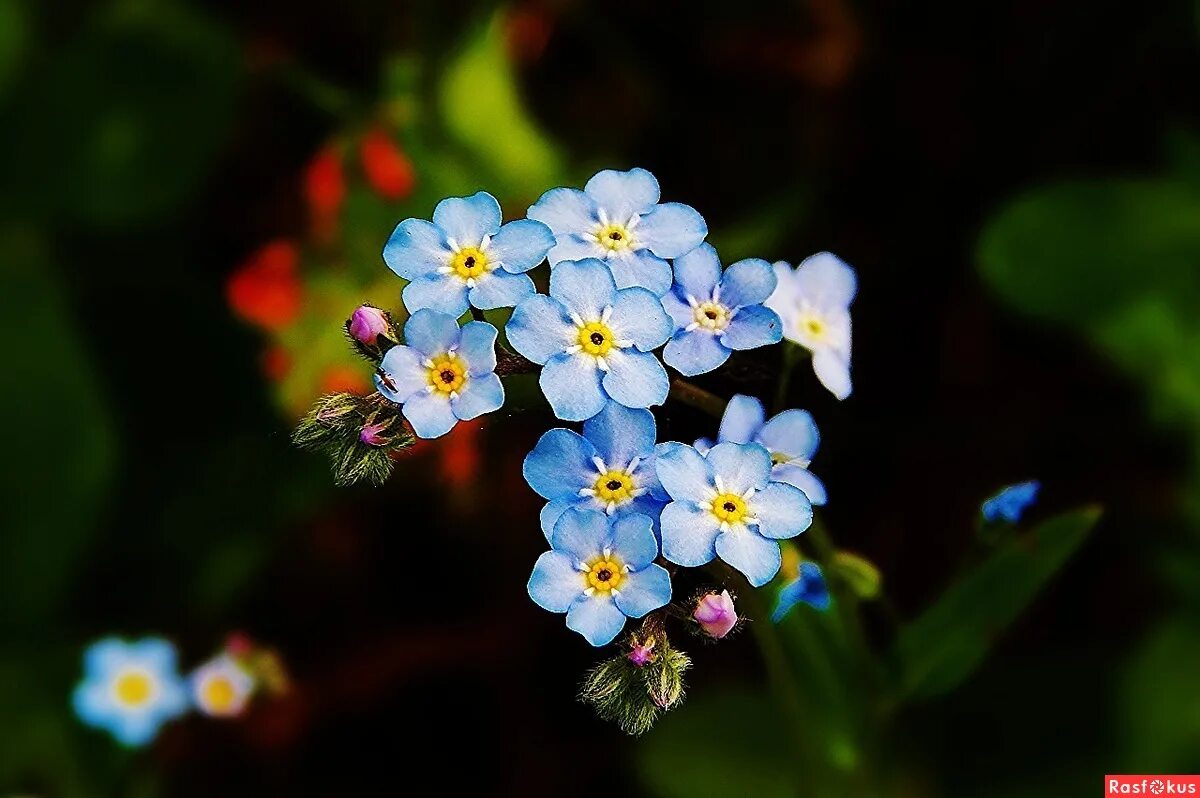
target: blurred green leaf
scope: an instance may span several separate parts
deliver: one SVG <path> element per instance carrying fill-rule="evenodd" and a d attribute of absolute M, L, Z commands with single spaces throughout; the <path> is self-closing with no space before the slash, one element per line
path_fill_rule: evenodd
<path fill-rule="evenodd" d="M 6 94 L 8 88 L 23 60 L 29 39 L 29 26 L 24 6 L 21 0 L 0 0 L 0 96 Z"/>
<path fill-rule="evenodd" d="M 951 586 L 933 606 L 901 630 L 895 653 L 902 669 L 902 691 L 906 696 L 920 698 L 943 694 L 955 688 L 973 673 L 998 638 L 1085 541 L 1100 516 L 1100 508 L 1088 507 L 1051 518 L 1026 534 L 1001 544 L 987 559 Z"/>
<path fill-rule="evenodd" d="M 1193 618 L 1180 615 L 1166 622 L 1150 633 L 1129 662 L 1123 677 L 1119 708 L 1121 719 L 1116 726 L 1123 738 L 1124 765 L 1128 769 L 1138 768 L 1141 772 L 1194 773 L 1200 765 L 1200 681 L 1196 677 L 1197 665 L 1200 661 L 1200 624 Z"/>

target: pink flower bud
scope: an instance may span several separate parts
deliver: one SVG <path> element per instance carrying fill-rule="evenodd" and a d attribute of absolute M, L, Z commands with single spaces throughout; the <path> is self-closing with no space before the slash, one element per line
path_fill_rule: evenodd
<path fill-rule="evenodd" d="M 726 636 L 738 621 L 733 600 L 728 591 L 724 589 L 720 594 L 710 593 L 703 596 L 697 603 L 692 615 L 706 634 L 715 639 L 720 639 Z"/>
<path fill-rule="evenodd" d="M 654 659 L 654 655 L 653 651 L 654 645 L 652 640 L 645 643 L 635 643 L 627 655 L 628 660 L 639 668 L 643 667 Z"/>
<path fill-rule="evenodd" d="M 362 427 L 359 438 L 360 442 L 368 446 L 377 447 L 386 445 L 390 439 L 384 434 L 388 426 L 388 424 L 369 424 Z"/>
<path fill-rule="evenodd" d="M 378 336 L 389 332 L 389 324 L 386 314 L 381 310 L 369 305 L 363 305 L 355 310 L 348 322 L 347 328 L 351 336 L 362 344 L 370 346 L 376 345 Z"/>

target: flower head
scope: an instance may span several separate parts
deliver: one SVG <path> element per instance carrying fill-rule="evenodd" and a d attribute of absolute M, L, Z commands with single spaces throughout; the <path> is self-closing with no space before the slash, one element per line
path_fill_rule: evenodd
<path fill-rule="evenodd" d="M 354 340 L 366 346 L 376 347 L 380 335 L 387 336 L 391 334 L 391 328 L 388 316 L 384 311 L 373 306 L 364 304 L 354 310 L 346 326 L 347 331 Z"/>
<path fill-rule="evenodd" d="M 806 411 L 798 409 L 785 410 L 764 423 L 765 412 L 762 402 L 756 398 L 739 394 L 733 396 L 727 405 L 720 424 L 718 442 L 759 443 L 770 453 L 772 462 L 771 479 L 799 487 L 814 505 L 822 505 L 828 500 L 824 484 L 807 469 L 819 445 L 819 433 L 811 415 Z M 700 439 L 693 444 L 701 452 L 707 451 L 714 444 L 706 439 Z"/>
<path fill-rule="evenodd" d="M 601 259 L 608 264 L 619 288 L 644 287 L 661 297 L 670 287 L 672 278 L 667 259 L 677 258 L 698 246 L 707 234 L 707 226 L 702 216 L 689 206 L 678 203 L 659 203 L 660 191 L 657 179 L 645 169 L 635 168 L 628 171 L 604 170 L 593 176 L 581 191 L 570 188 L 556 188 L 546 192 L 528 211 L 529 218 L 544 222 L 554 233 L 556 244 L 547 255 L 552 268 L 561 262 L 593 258 Z"/>
<path fill-rule="evenodd" d="M 852 391 L 850 374 L 851 344 L 851 318 L 848 310 L 856 294 L 857 282 L 854 270 L 831 253 L 825 252 L 810 256 L 793 271 L 785 261 L 774 264 L 779 285 L 765 304 L 777 312 L 784 323 L 784 336 L 812 352 L 814 370 L 821 383 L 839 399 L 845 399 Z"/>
<path fill-rule="evenodd" d="M 656 530 L 659 515 L 668 498 L 660 484 L 653 465 L 656 430 L 654 418 L 649 410 L 628 408 L 609 401 L 599 413 L 584 423 L 582 435 L 568 429 L 558 428 L 547 431 L 524 460 L 523 473 L 530 486 L 549 502 L 541 512 L 541 528 L 549 540 L 559 517 L 570 507 L 588 508 L 616 515 L 635 513 L 650 517 Z"/>
<path fill-rule="evenodd" d="M 826 581 L 819 566 L 815 563 L 807 561 L 800 564 L 798 577 L 781 589 L 772 616 L 772 621 L 776 623 L 782 620 L 797 603 L 805 603 L 820 611 L 827 610 L 831 603 L 831 598 Z"/>
<path fill-rule="evenodd" d="M 456 320 L 448 315 L 424 308 L 411 315 L 404 328 L 405 345 L 397 345 L 388 350 L 375 377 L 376 386 L 384 397 L 403 405 L 403 413 L 418 437 L 435 438 L 447 433 L 458 420 L 469 420 L 498 409 L 504 402 L 504 387 L 494 372 L 496 366 L 495 345 L 498 330 L 486 322 L 470 321 L 460 329 Z"/>
<path fill-rule="evenodd" d="M 410 281 L 403 291 L 403 300 L 410 313 L 426 307 L 458 318 L 470 306 L 485 310 L 512 306 L 535 291 L 532 281 L 525 273 L 541 262 L 555 240 L 549 228 L 537 221 L 525 219 L 501 225 L 501 209 L 495 198 L 483 191 L 469 197 L 444 199 L 435 208 L 432 222 L 408 218 L 398 225 L 386 244 L 383 254 L 385 262 L 399 276 Z"/>
<path fill-rule="evenodd" d="M 643 408 L 664 403 L 669 387 L 665 370 L 652 351 L 670 336 L 671 322 L 657 297 L 647 289 L 635 287 L 618 290 L 611 273 L 601 260 L 587 259 L 558 265 L 551 273 L 549 296 L 535 295 L 519 303 L 506 327 L 509 342 L 520 354 L 544 367 L 540 376 L 540 385 L 558 419 L 583 421 L 600 412 L 610 398 L 627 407 Z"/>
<path fill-rule="evenodd" d="M 728 591 L 724 590 L 720 593 L 711 592 L 701 597 L 693 610 L 692 617 L 700 626 L 704 633 L 715 639 L 722 639 L 735 627 L 739 620 L 736 611 L 733 600 Z"/>
<path fill-rule="evenodd" d="M 185 687 L 177 673 L 175 648 L 168 642 L 154 637 L 130 643 L 114 638 L 106 638 L 90 646 L 84 654 L 85 675 L 74 691 L 73 703 L 76 714 L 89 726 L 106 729 L 123 745 L 142 746 L 154 738 L 162 724 L 184 713 L 188 705 Z"/>
<path fill-rule="evenodd" d="M 1005 487 L 994 496 L 983 503 L 981 509 L 984 519 L 989 522 L 1005 521 L 1014 524 L 1018 522 L 1024 513 L 1036 500 L 1040 487 L 1040 481 L 1027 481 Z"/>
<path fill-rule="evenodd" d="M 674 261 L 674 285 L 663 298 L 664 307 L 674 320 L 675 330 L 663 353 L 666 363 L 688 376 L 709 372 L 723 364 L 733 350 L 745 350 L 779 342 L 782 336 L 782 325 L 777 314 L 761 304 L 775 291 L 776 279 L 769 263 L 759 259 L 747 259 L 736 262 L 723 271 L 716 251 L 710 244 L 704 244 Z"/>
<path fill-rule="evenodd" d="M 566 623 L 568 628 L 579 633 L 593 646 L 606 645 L 622 631 L 627 617 L 638 618 L 669 603 L 671 592 L 670 577 L 666 570 L 653 563 L 659 551 L 648 517 L 633 514 L 610 517 L 594 510 L 572 508 L 563 513 L 553 529 L 550 539 L 552 549 L 539 557 L 528 583 L 528 592 L 533 601 L 548 611 L 567 614 Z"/>
<path fill-rule="evenodd" d="M 200 666 L 189 677 L 193 703 L 205 715 L 220 717 L 232 717 L 241 714 L 254 690 L 256 682 L 253 676 L 230 656 L 222 654 Z"/>
<path fill-rule="evenodd" d="M 808 528 L 812 519 L 812 505 L 801 489 L 771 479 L 771 456 L 761 444 L 719 443 L 703 455 L 692 446 L 671 442 L 657 446 L 655 468 L 662 485 L 673 501 L 664 508 L 661 518 L 662 552 L 665 559 L 688 568 L 703 565 L 718 557 L 744 574 L 753 586 L 765 585 L 778 571 L 782 560 L 778 540 L 794 537 Z"/>

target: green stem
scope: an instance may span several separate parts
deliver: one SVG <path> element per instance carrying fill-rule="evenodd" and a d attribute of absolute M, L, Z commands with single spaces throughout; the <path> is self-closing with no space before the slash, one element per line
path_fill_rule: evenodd
<path fill-rule="evenodd" d="M 787 402 L 788 389 L 792 372 L 796 364 L 801 358 L 805 351 L 798 345 L 786 341 L 782 343 L 782 360 L 781 369 L 774 401 L 774 412 L 777 413 L 785 409 Z"/>
<path fill-rule="evenodd" d="M 671 379 L 669 396 L 678 401 L 696 408 L 719 419 L 723 414 L 727 401 L 714 394 L 677 377 Z"/>

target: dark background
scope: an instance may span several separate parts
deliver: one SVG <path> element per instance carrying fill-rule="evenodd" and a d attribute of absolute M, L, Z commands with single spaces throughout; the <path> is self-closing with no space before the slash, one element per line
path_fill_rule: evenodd
<path fill-rule="evenodd" d="M 665 197 L 701 210 L 726 263 L 749 255 L 794 262 L 827 248 L 858 268 L 853 396 L 838 404 L 801 365 L 787 398 L 814 413 L 824 440 L 813 467 L 832 495 L 821 516 L 838 544 L 870 558 L 883 572 L 887 610 L 867 609 L 872 648 L 887 652 L 894 620 L 917 616 L 979 552 L 972 536 L 979 503 L 1001 485 L 1036 476 L 1044 483 L 1037 519 L 1089 502 L 1106 508 L 1096 532 L 957 690 L 895 712 L 856 769 L 871 773 L 872 795 L 1098 795 L 1102 774 L 1200 770 L 1200 547 L 1195 458 L 1200 436 L 1200 170 L 1197 9 L 1193 3 L 739 3 L 193 2 L 42 3 L 0 0 L 0 261 L 3 265 L 5 491 L 0 512 L 0 795 L 368 795 L 441 789 L 499 795 L 827 795 L 769 728 L 775 711 L 752 635 L 694 649 L 689 701 L 642 740 L 627 739 L 573 699 L 580 676 L 599 656 L 523 593 L 530 566 L 544 545 L 519 461 L 553 420 L 530 383 L 511 385 L 505 410 L 406 456 L 385 488 L 335 489 L 322 459 L 289 446 L 293 422 L 324 389 L 365 383 L 366 368 L 341 344 L 339 324 L 360 300 L 399 308 L 399 285 L 377 254 L 398 219 L 428 216 L 439 197 L 487 188 L 514 217 L 552 185 L 580 185 L 596 168 L 643 166 L 658 175 Z M 128 753 L 72 717 L 68 699 L 85 645 L 103 634 L 162 634 L 178 642 L 186 666 L 209 656 L 234 629 L 276 647 L 293 677 L 292 690 L 231 723 L 191 717 L 168 728 L 148 750 Z M 716 393 L 772 395 L 779 348 L 751 352 L 698 382 Z M 248 307 L 233 285 L 262 243 L 284 239 L 299 254 L 292 285 L 255 288 Z M 379 129 L 412 166 L 416 186 L 388 197 L 367 175 L 360 148 L 367 131 Z M 332 212 L 314 209 L 313 159 L 331 151 L 348 188 Z M 715 421 L 671 404 L 658 413 L 661 440 L 711 435 Z M 281 322 L 254 316 L 284 291 L 302 297 Z M 706 769 L 705 791 L 686 785 L 689 769 Z M 764 744 L 748 758 L 738 745 L 760 733 Z"/>

